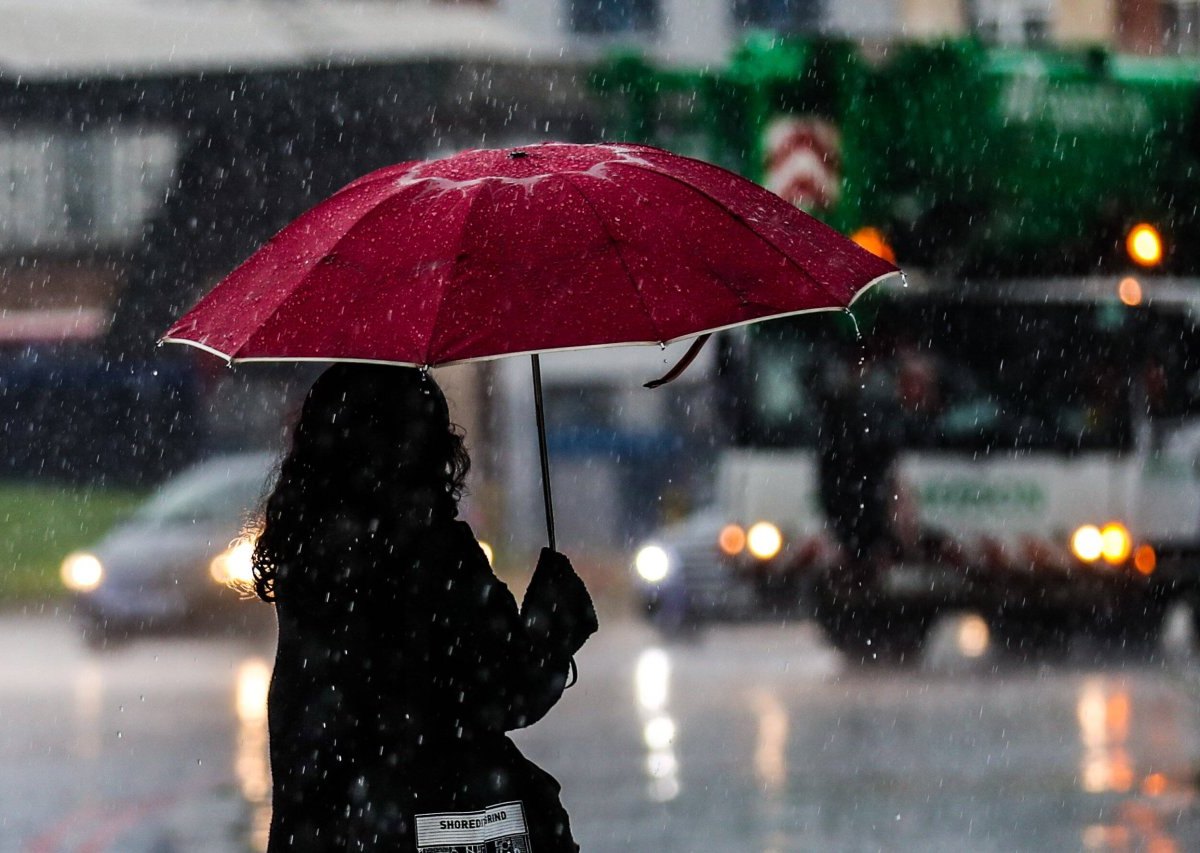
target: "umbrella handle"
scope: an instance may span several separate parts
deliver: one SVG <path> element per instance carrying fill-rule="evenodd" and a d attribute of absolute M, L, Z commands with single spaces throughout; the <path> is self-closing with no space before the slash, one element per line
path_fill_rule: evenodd
<path fill-rule="evenodd" d="M 548 541 L 548 546 L 551 551 L 556 550 L 556 546 L 549 465 L 547 449 L 544 410 L 539 356 L 535 353 L 531 355 L 534 393 L 542 479 Z"/>

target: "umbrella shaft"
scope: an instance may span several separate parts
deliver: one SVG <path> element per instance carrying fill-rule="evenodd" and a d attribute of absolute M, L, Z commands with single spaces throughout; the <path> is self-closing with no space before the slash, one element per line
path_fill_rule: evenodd
<path fill-rule="evenodd" d="M 540 364 L 539 355 L 531 354 L 532 369 L 542 480 L 548 540 L 548 547 L 552 550 L 556 550 L 554 523 L 550 476 L 547 447 Z"/>

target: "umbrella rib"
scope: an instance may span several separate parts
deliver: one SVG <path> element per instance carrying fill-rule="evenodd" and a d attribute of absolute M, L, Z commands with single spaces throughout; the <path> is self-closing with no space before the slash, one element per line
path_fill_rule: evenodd
<path fill-rule="evenodd" d="M 352 231 L 371 218 L 381 216 L 393 206 L 404 206 L 410 202 L 402 190 L 419 188 L 419 183 L 415 182 L 381 200 L 362 213 L 352 224 L 345 228 L 337 240 L 323 253 L 322 258 L 338 254 L 339 250 L 349 239 Z M 294 296 L 303 289 L 317 264 L 314 264 L 259 325 L 255 332 L 257 334 L 268 321 L 276 316 Z M 441 301 L 439 301 L 431 331 L 440 313 Z M 253 339 L 253 335 L 241 345 L 246 345 Z M 429 350 L 427 345 L 425 356 L 428 362 Z"/>
<path fill-rule="evenodd" d="M 459 265 L 456 259 L 451 270 L 450 275 L 443 279 L 438 301 L 426 340 L 426 362 L 430 361 L 433 352 L 437 329 L 446 300 L 446 292 L 450 284 L 455 278 Z M 460 223 L 457 247 L 461 250 L 463 236 L 466 231 L 467 224 L 481 196 L 480 189 L 486 182 L 482 182 L 466 190 L 470 195 L 470 200 Z"/>
<path fill-rule="evenodd" d="M 338 247 L 342 245 L 351 231 L 371 216 L 381 207 L 395 198 L 395 193 L 373 204 L 356 217 L 352 223 L 344 228 L 336 240 L 322 252 L 320 256 L 306 269 L 295 286 L 285 291 L 271 309 L 258 322 L 248 336 L 232 349 L 229 357 L 231 361 L 237 361 L 237 352 L 250 344 L 268 323 L 275 318 L 300 289 L 308 278 L 324 258 L 337 252 Z M 336 192 L 336 196 L 348 191 L 356 190 L 375 185 L 377 181 L 367 179 L 372 176 L 366 176 Z M 258 251 L 262 251 L 268 244 L 264 244 Z M 305 215 L 312 213 L 311 209 Z"/>
<path fill-rule="evenodd" d="M 619 248 L 619 244 L 610 231 L 605 220 L 601 216 L 588 196 L 570 178 L 567 173 L 561 175 L 564 183 L 578 194 L 598 222 L 626 276 L 641 307 L 655 333 L 655 337 L 659 343 L 665 342 L 660 328 L 644 299 L 640 288 Z"/>
<path fill-rule="evenodd" d="M 838 296 L 831 291 L 826 285 L 801 266 L 785 251 L 753 227 L 740 215 L 705 190 L 668 172 L 657 169 L 648 164 L 627 164 L 613 161 L 609 166 L 629 165 L 668 179 L 690 190 L 724 212 L 733 220 L 758 239 L 783 257 L 785 261 L 818 288 L 829 296 L 835 305 L 844 309 L 847 307 Z M 720 280 L 721 284 L 744 301 L 746 297 L 724 280 Z"/>

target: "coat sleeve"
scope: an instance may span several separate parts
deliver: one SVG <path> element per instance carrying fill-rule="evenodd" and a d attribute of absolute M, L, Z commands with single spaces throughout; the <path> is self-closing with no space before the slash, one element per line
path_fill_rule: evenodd
<path fill-rule="evenodd" d="M 435 598 L 430 637 L 434 653 L 430 673 L 433 684 L 457 716 L 456 724 L 465 729 L 502 732 L 529 725 L 541 718 L 559 699 L 565 686 L 570 659 L 585 637 L 579 626 L 589 621 L 577 592 L 568 609 L 556 608 L 553 620 L 523 618 L 508 587 L 495 576 L 468 525 L 455 522 L 437 562 L 448 565 L 445 575 L 433 580 L 441 588 Z M 543 569 L 548 560 L 544 554 L 534 578 L 552 572 L 556 579 L 553 584 L 544 581 L 547 596 L 553 588 L 570 586 L 567 574 L 575 576 L 564 556 L 557 555 L 552 569 Z M 596 620 L 588 598 L 586 605 L 592 625 Z"/>

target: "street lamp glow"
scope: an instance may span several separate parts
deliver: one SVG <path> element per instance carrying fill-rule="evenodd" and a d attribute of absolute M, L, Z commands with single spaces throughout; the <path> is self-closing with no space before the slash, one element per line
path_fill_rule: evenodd
<path fill-rule="evenodd" d="M 1134 226 L 1130 231 L 1126 240 L 1126 248 L 1130 258 L 1140 265 L 1146 267 L 1152 267 L 1161 262 L 1163 254 L 1163 247 L 1161 237 L 1157 229 L 1147 223 L 1141 223 Z"/>

